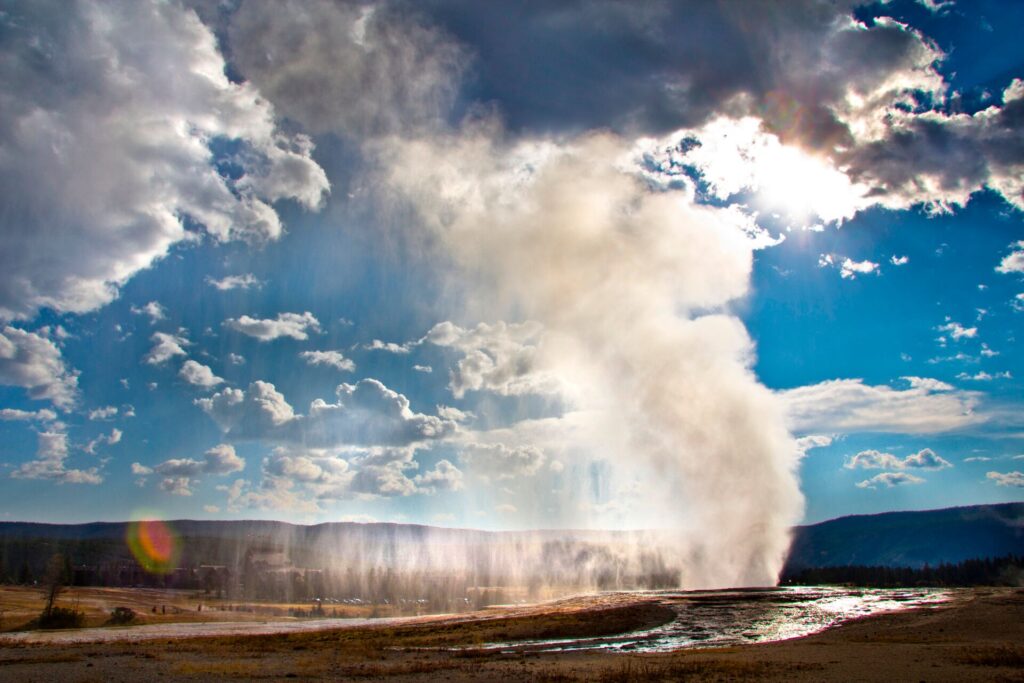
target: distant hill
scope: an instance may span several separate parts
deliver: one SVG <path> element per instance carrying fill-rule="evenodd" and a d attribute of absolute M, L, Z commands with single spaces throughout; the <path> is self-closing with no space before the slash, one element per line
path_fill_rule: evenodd
<path fill-rule="evenodd" d="M 181 554 L 176 560 L 179 567 L 223 566 L 237 581 L 247 566 L 271 573 L 294 569 L 366 574 L 382 567 L 398 573 L 428 573 L 438 577 L 460 574 L 484 586 L 499 580 L 525 582 L 536 576 L 558 584 L 610 588 L 634 585 L 671 586 L 686 576 L 686 561 L 663 556 L 661 549 L 672 549 L 671 535 L 646 532 L 560 531 L 498 532 L 386 523 L 329 523 L 309 526 L 270 521 L 209 521 L 176 520 L 167 523 L 180 540 Z M 853 565 L 912 567 L 1007 555 L 1024 555 L 1024 502 L 922 511 L 850 516 L 796 528 L 785 574 L 813 568 Z M 53 553 L 63 553 L 89 582 L 114 583 L 138 580 L 125 566 L 135 563 L 125 539 L 130 526 L 125 522 L 99 522 L 74 525 L 0 522 L 0 581 L 41 575 Z M 198 581 L 194 572 L 187 581 Z"/>
<path fill-rule="evenodd" d="M 808 568 L 854 565 L 920 568 L 925 564 L 956 563 L 970 559 L 1024 554 L 1024 503 L 1001 504 L 961 507 L 927 511 L 897 512 L 843 517 L 813 525 L 796 527 L 790 553 L 784 574 Z"/>

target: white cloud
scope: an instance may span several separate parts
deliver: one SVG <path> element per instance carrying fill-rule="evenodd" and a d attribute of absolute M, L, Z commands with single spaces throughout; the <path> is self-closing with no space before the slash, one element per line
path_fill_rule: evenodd
<path fill-rule="evenodd" d="M 262 286 L 263 282 L 250 273 L 238 275 L 230 275 L 218 280 L 212 277 L 208 276 L 204 279 L 208 284 L 221 291 L 228 291 L 236 289 L 243 289 L 258 288 Z"/>
<path fill-rule="evenodd" d="M 0 334 L 0 384 L 25 388 L 29 397 L 38 400 L 49 400 L 57 407 L 66 410 L 74 405 L 78 392 L 78 372 L 67 368 L 64 363 L 60 349 L 50 340 L 40 335 L 7 325 Z"/>
<path fill-rule="evenodd" d="M 985 416 L 976 412 L 980 399 L 979 393 L 958 390 L 945 383 L 930 378 L 905 378 L 911 386 L 906 389 L 898 389 L 885 385 L 869 386 L 859 379 L 838 379 L 778 392 L 787 406 L 791 425 L 796 431 L 872 432 L 885 432 L 917 434 L 945 432 L 978 424 L 986 420 Z"/>
<path fill-rule="evenodd" d="M 477 418 L 473 412 L 462 410 L 451 406 L 439 405 L 436 408 L 437 415 L 442 418 L 454 421 L 460 423 Z"/>
<path fill-rule="evenodd" d="M 429 374 L 433 372 L 432 366 L 415 364 L 412 369 L 416 371 L 422 373 Z"/>
<path fill-rule="evenodd" d="M 899 470 L 912 469 L 939 470 L 953 467 L 951 463 L 939 456 L 929 448 L 925 448 L 915 453 L 901 458 L 890 453 L 873 450 L 862 451 L 847 459 L 844 466 L 848 469 L 888 469 Z"/>
<path fill-rule="evenodd" d="M 223 378 L 215 376 L 211 368 L 207 366 L 190 359 L 184 362 L 179 372 L 179 376 L 191 385 L 207 388 L 215 386 L 224 382 Z"/>
<path fill-rule="evenodd" d="M 978 331 L 976 327 L 965 328 L 959 322 L 951 321 L 936 328 L 939 332 L 948 332 L 956 342 L 964 338 L 971 339 L 975 338 Z"/>
<path fill-rule="evenodd" d="M 378 350 L 390 353 L 403 355 L 410 353 L 411 349 L 417 345 L 417 342 L 408 342 L 403 344 L 399 344 L 394 342 L 385 342 L 375 338 L 372 342 L 363 346 L 364 350 Z"/>
<path fill-rule="evenodd" d="M 843 279 L 854 279 L 858 275 L 877 273 L 879 272 L 879 264 L 866 260 L 857 262 L 845 257 L 840 266 L 840 274 Z"/>
<path fill-rule="evenodd" d="M 818 268 L 830 267 L 839 269 L 841 278 L 846 279 L 854 279 L 859 275 L 876 274 L 880 274 L 880 265 L 869 260 L 855 261 L 849 258 L 836 254 L 820 254 L 818 261 Z"/>
<path fill-rule="evenodd" d="M 124 433 L 120 429 L 112 428 L 111 432 L 107 435 L 101 435 L 87 443 L 83 449 L 86 453 L 95 454 L 97 447 L 104 444 L 109 445 L 113 445 L 119 443 Z"/>
<path fill-rule="evenodd" d="M 287 134 L 275 128 L 275 110 L 250 84 L 229 81 L 213 32 L 180 3 L 82 3 L 60 3 L 59 10 L 28 3 L 9 5 L 5 11 L 5 39 L 0 47 L 0 72 L 6 86 L 0 94 L 0 184 L 7 236 L 0 258 L 0 319 L 31 315 L 41 307 L 77 313 L 93 310 L 115 298 L 119 285 L 166 254 L 173 244 L 196 237 L 184 224 L 186 217 L 215 240 L 274 240 L 283 233 L 279 218 L 269 203 L 290 196 L 309 209 L 318 207 L 329 186 L 323 170 L 311 159 L 312 143 L 304 136 Z M 243 151 L 233 158 L 243 173 L 236 180 L 220 175 L 214 165 L 213 142 L 230 139 Z M 145 36 L 146 50 L 139 49 L 138 36 Z"/>
<path fill-rule="evenodd" d="M 909 257 L 905 255 L 901 256 L 892 255 L 890 258 L 890 263 L 894 266 L 901 266 L 906 265 L 909 261 Z"/>
<path fill-rule="evenodd" d="M 903 472 L 885 472 L 857 483 L 857 488 L 869 488 L 873 489 L 882 486 L 889 488 L 901 485 L 916 484 L 922 484 L 925 480 L 920 477 Z"/>
<path fill-rule="evenodd" d="M 389 389 L 375 379 L 364 379 L 354 384 L 340 384 L 337 389 L 338 402 L 330 404 L 318 398 L 312 402 L 306 415 L 298 415 L 271 383 L 258 381 L 252 383 L 247 391 L 228 389 L 195 402 L 216 421 L 227 434 L 235 438 L 268 440 L 283 443 L 303 444 L 309 447 L 364 446 L 401 446 L 443 438 L 455 431 L 455 423 L 448 419 L 412 412 L 407 397 Z"/>
<path fill-rule="evenodd" d="M 114 406 L 106 406 L 90 410 L 88 414 L 88 419 L 92 421 L 99 420 L 105 420 L 117 415 L 119 411 L 118 407 Z"/>
<path fill-rule="evenodd" d="M 183 334 L 172 334 L 161 332 L 157 332 L 152 335 L 151 340 L 154 344 L 150 351 L 144 356 L 143 361 L 148 364 L 157 365 L 162 364 L 176 356 L 185 356 L 188 352 L 183 348 L 192 344 Z"/>
<path fill-rule="evenodd" d="M 827 447 L 833 443 L 834 437 L 830 435 L 815 435 L 811 434 L 796 439 L 796 443 L 797 449 L 801 456 L 806 455 L 807 451 L 816 448 Z"/>
<path fill-rule="evenodd" d="M 299 354 L 309 365 L 324 365 L 335 368 L 337 370 L 350 372 L 356 370 L 356 365 L 352 360 L 345 357 L 342 352 L 334 350 L 329 350 L 323 351 L 316 350 L 312 351 L 304 351 Z"/>
<path fill-rule="evenodd" d="M 1018 471 L 1014 471 L 1003 473 L 991 471 L 986 474 L 987 478 L 995 482 L 997 486 L 1015 487 L 1020 488 L 1024 487 L 1024 473 Z"/>
<path fill-rule="evenodd" d="M 996 271 L 1002 273 L 1024 273 L 1024 240 L 1015 242 L 1010 245 L 1011 251 L 1008 255 L 1004 257 L 1000 263 L 996 268 Z"/>
<path fill-rule="evenodd" d="M 451 372 L 449 387 L 456 398 L 462 398 L 467 391 L 491 391 L 502 395 L 553 394 L 561 391 L 561 384 L 551 372 L 543 369 L 540 359 L 543 327 L 534 321 L 511 325 L 500 321 L 492 325 L 481 323 L 471 329 L 464 329 L 450 322 L 443 322 L 434 326 L 422 340 L 438 346 L 458 349 L 463 355 Z"/>
<path fill-rule="evenodd" d="M 972 375 L 965 372 L 958 373 L 957 378 L 962 380 L 977 381 L 992 381 L 998 379 L 1011 379 L 1013 375 L 1008 371 L 1003 371 L 992 374 L 984 371 L 980 371 Z"/>
<path fill-rule="evenodd" d="M 161 490 L 179 496 L 190 496 L 194 493 L 191 488 L 193 482 L 191 478 L 182 476 L 173 476 L 171 477 L 164 477 L 159 484 Z"/>
<path fill-rule="evenodd" d="M 446 459 L 442 459 L 437 462 L 434 469 L 417 476 L 413 479 L 421 493 L 433 493 L 439 491 L 456 491 L 463 488 L 463 474 L 456 466 Z"/>
<path fill-rule="evenodd" d="M 192 495 L 192 486 L 197 483 L 200 476 L 205 474 L 224 475 L 242 471 L 246 461 L 237 455 L 233 447 L 228 444 L 220 444 L 208 450 L 201 461 L 189 458 L 181 459 L 170 459 L 160 463 L 151 469 L 134 462 L 132 468 L 133 474 L 144 475 L 155 472 L 163 477 L 159 485 L 161 489 L 175 495 L 186 496 Z"/>
<path fill-rule="evenodd" d="M 540 449 L 530 445 L 512 447 L 501 444 L 468 443 L 459 451 L 459 459 L 474 473 L 486 477 L 501 480 L 533 475 L 537 473 L 545 463 L 546 458 Z"/>
<path fill-rule="evenodd" d="M 151 301 L 141 307 L 132 306 L 130 310 L 132 314 L 139 315 L 147 315 L 150 319 L 150 324 L 154 324 L 166 318 L 166 309 L 155 301 Z"/>
<path fill-rule="evenodd" d="M 251 492 L 242 497 L 246 504 L 272 508 L 294 497 L 304 496 L 318 503 L 344 499 L 404 496 L 458 490 L 462 488 L 463 478 L 461 471 L 447 460 L 440 460 L 433 470 L 411 477 L 406 472 L 418 469 L 418 464 L 413 458 L 415 449 L 410 447 L 392 448 L 385 447 L 329 449 L 290 446 L 276 448 L 263 464 L 263 479 L 259 489 L 274 492 L 273 496 L 259 496 Z"/>
<path fill-rule="evenodd" d="M 243 365 L 245 362 L 245 358 L 239 354 L 233 353 L 229 353 L 227 357 L 228 362 L 234 365 Z"/>
<path fill-rule="evenodd" d="M 11 473 L 12 478 L 25 479 L 38 479 L 51 480 L 60 483 L 73 483 L 96 484 L 102 483 L 103 478 L 95 467 L 86 469 L 68 469 L 65 462 L 68 456 L 67 434 L 56 429 L 37 433 L 38 443 L 36 459 L 23 463 Z"/>
<path fill-rule="evenodd" d="M 309 338 L 309 332 L 320 332 L 319 321 L 309 312 L 303 313 L 279 313 L 276 319 L 257 319 L 244 315 L 237 319 L 227 319 L 224 324 L 230 328 L 264 342 L 284 337 L 300 340 L 305 340 Z"/>
<path fill-rule="evenodd" d="M 57 415 L 54 411 L 47 409 L 40 409 L 36 411 L 27 411 L 19 409 L 5 408 L 0 409 L 0 421 L 32 421 L 49 422 L 57 419 Z"/>

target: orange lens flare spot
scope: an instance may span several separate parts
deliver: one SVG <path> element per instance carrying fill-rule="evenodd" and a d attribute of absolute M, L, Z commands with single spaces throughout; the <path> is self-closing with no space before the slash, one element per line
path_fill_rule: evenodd
<path fill-rule="evenodd" d="M 139 520 L 129 524 L 127 532 L 127 543 L 134 557 L 145 570 L 151 573 L 162 574 L 167 573 L 175 568 L 180 554 L 180 540 L 171 527 L 165 522 L 158 520 Z"/>

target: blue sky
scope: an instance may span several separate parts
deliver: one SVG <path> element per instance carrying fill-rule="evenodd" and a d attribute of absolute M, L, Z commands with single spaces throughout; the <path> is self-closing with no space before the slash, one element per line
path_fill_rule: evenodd
<path fill-rule="evenodd" d="M 862 5 L 808 1 L 774 4 L 672 2 L 505 6 L 462 2 L 178 3 L 14 3 L 0 15 L 3 91 L 0 97 L 0 410 L 0 517 L 65 523 L 156 514 L 168 518 L 400 521 L 485 528 L 715 526 L 725 544 L 749 537 L 750 518 L 763 519 L 771 539 L 789 525 L 848 514 L 1020 500 L 1024 484 L 1023 359 L 1015 344 L 1024 320 L 1024 49 L 1013 33 L 1024 10 L 1014 3 L 902 2 Z"/>

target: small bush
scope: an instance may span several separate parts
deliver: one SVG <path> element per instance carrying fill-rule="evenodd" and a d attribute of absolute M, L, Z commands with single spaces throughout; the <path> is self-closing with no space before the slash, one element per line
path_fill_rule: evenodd
<path fill-rule="evenodd" d="M 136 615 L 135 611 L 128 607 L 118 606 L 112 612 L 108 623 L 112 625 L 124 625 L 133 621 Z"/>
<path fill-rule="evenodd" d="M 44 629 L 78 628 L 83 625 L 85 616 L 84 613 L 70 608 L 56 607 L 52 607 L 51 609 L 42 613 L 38 620 L 38 627 Z"/>

